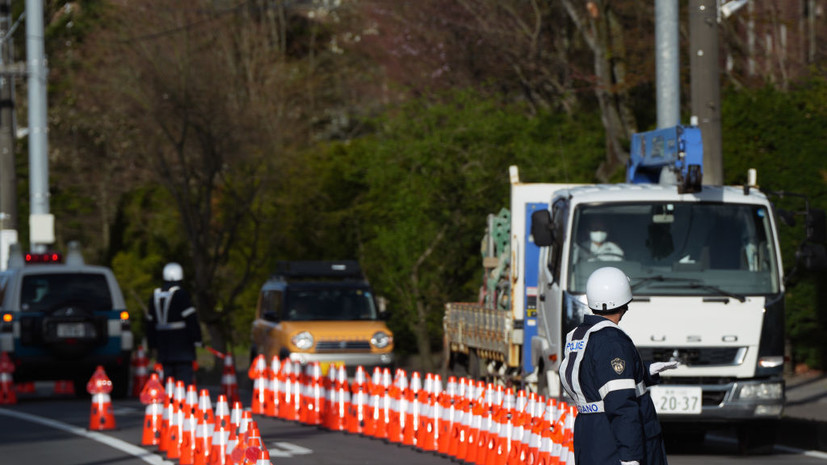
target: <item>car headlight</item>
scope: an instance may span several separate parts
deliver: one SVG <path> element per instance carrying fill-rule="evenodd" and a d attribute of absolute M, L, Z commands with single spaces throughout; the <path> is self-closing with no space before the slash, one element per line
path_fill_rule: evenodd
<path fill-rule="evenodd" d="M 370 342 L 373 347 L 380 349 L 387 347 L 391 343 L 392 339 L 390 335 L 382 331 L 374 333 L 371 338 Z"/>
<path fill-rule="evenodd" d="M 314 341 L 313 337 L 311 333 L 307 331 L 303 331 L 291 337 L 291 341 L 294 346 L 301 350 L 307 350 L 313 347 Z"/>
<path fill-rule="evenodd" d="M 738 398 L 744 400 L 762 400 L 781 399 L 783 396 L 783 389 L 781 383 L 760 383 L 756 384 L 746 384 L 740 387 Z"/>

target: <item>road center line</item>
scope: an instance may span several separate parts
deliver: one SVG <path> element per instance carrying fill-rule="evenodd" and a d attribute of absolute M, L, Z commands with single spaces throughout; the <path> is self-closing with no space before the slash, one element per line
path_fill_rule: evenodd
<path fill-rule="evenodd" d="M 25 413 L 0 408 L 0 415 L 3 415 L 46 426 L 90 439 L 101 443 L 131 455 L 147 463 L 154 465 L 168 465 L 172 463 L 165 460 L 152 452 L 116 438 L 92 431 L 47 418 Z"/>

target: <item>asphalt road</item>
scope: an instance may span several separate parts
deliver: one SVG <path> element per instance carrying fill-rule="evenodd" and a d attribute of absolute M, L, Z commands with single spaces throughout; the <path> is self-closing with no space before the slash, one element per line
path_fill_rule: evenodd
<path fill-rule="evenodd" d="M 135 399 L 116 400 L 113 405 L 117 429 L 90 433 L 88 429 L 91 402 L 87 399 L 51 395 L 47 387 L 34 394 L 22 396 L 17 404 L 0 406 L 0 461 L 4 465 L 26 464 L 95 465 L 115 464 L 119 465 L 175 463 L 156 453 L 156 448 L 140 446 L 144 407 Z M 288 463 L 296 465 L 351 464 L 382 464 L 407 465 L 452 464 L 452 460 L 368 438 L 323 430 L 313 427 L 271 418 L 255 416 L 273 464 Z M 746 457 L 738 453 L 734 438 L 727 430 L 708 434 L 702 446 L 688 450 L 669 450 L 670 464 L 703 464 L 707 465 L 740 463 L 763 464 L 827 464 L 827 453 L 777 446 L 772 455 Z"/>

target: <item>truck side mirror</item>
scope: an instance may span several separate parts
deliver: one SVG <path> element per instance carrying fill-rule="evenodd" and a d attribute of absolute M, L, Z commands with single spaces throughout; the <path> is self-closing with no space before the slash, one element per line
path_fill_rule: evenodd
<path fill-rule="evenodd" d="M 807 241 L 816 244 L 825 244 L 827 241 L 827 220 L 825 220 L 825 211 L 818 209 L 809 209 L 807 213 L 806 222 L 806 237 Z"/>
<path fill-rule="evenodd" d="M 533 212 L 531 218 L 531 233 L 534 243 L 539 247 L 544 247 L 552 245 L 554 239 L 551 226 L 552 222 L 550 212 L 544 209 Z"/>

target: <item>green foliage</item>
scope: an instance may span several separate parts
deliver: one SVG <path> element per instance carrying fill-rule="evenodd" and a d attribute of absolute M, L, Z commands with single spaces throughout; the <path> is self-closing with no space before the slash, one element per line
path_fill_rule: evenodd
<path fill-rule="evenodd" d="M 827 135 L 823 128 L 827 126 L 827 81 L 822 75 L 816 75 L 810 80 L 786 92 L 770 87 L 749 91 L 731 92 L 726 94 L 722 110 L 725 176 L 727 184 L 740 184 L 744 182 L 748 168 L 757 168 L 759 185 L 766 191 L 782 191 L 806 195 L 812 208 L 827 209 L 827 169 L 823 157 L 824 148 L 827 144 Z M 791 277 L 786 303 L 788 336 L 793 343 L 793 359 L 821 369 L 827 362 L 827 350 L 822 342 L 827 323 L 824 291 L 818 291 L 824 275 L 802 272 Z M 779 236 L 785 268 L 789 274 L 795 264 L 795 251 L 805 236 L 803 216 L 799 215 L 795 228 L 779 223 Z M 787 195 L 783 197 L 770 195 L 776 207 L 803 213 L 805 205 L 800 197 Z"/>
<path fill-rule="evenodd" d="M 484 232 L 486 215 L 508 205 L 508 165 L 519 165 L 523 181 L 589 182 L 604 154 L 599 118 L 584 115 L 576 121 L 559 115 L 528 116 L 525 108 L 515 105 L 503 105 L 470 92 L 457 92 L 442 96 L 439 104 L 422 98 L 396 108 L 371 123 L 379 129 L 375 135 L 352 141 L 323 146 L 312 157 L 316 171 L 308 177 L 318 189 L 307 189 L 315 223 L 304 242 L 316 246 L 326 242 L 330 254 L 342 256 L 342 244 L 360 259 L 378 293 L 390 298 L 391 322 L 401 353 L 414 352 L 415 331 L 429 335 L 428 343 L 435 348 L 440 346 L 442 310 L 445 302 L 475 300 L 480 282 L 479 240 Z M 326 221 L 338 225 L 333 236 L 316 242 L 314 235 L 322 230 Z"/>

